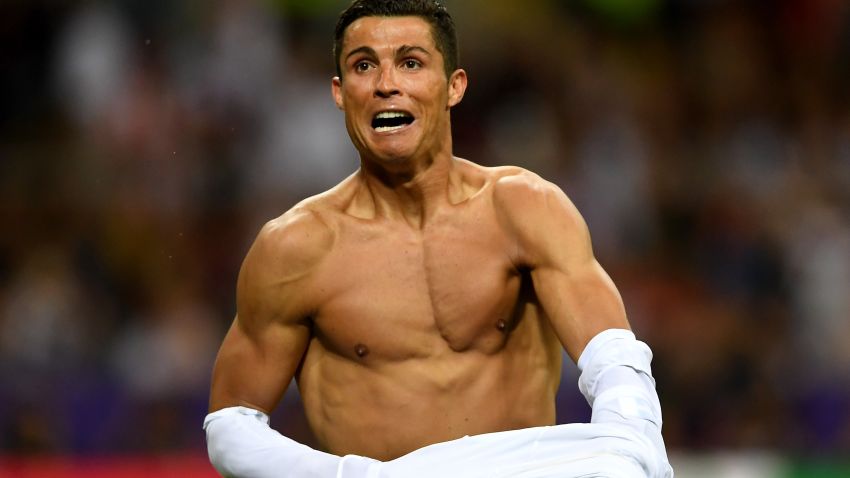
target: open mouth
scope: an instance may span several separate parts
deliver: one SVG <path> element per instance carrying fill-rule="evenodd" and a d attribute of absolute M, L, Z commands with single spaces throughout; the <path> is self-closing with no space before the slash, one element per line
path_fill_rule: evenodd
<path fill-rule="evenodd" d="M 412 123 L 414 119 L 412 115 L 406 112 L 400 111 L 386 111 L 378 113 L 374 116 L 371 125 L 375 130 L 377 132 L 388 132 L 400 129 Z"/>

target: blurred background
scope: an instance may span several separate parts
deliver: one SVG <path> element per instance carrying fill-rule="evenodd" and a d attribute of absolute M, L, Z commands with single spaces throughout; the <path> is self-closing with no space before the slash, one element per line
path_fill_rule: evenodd
<path fill-rule="evenodd" d="M 677 476 L 850 476 L 850 32 L 850 3 L 840 0 L 733 1 L 729 0 L 446 0 L 458 27 L 462 64 L 471 77 L 467 96 L 453 112 L 456 154 L 484 165 L 517 164 L 531 169 L 561 186 L 586 215 L 599 259 L 622 291 L 634 329 L 656 352 L 653 366 L 664 411 L 664 434 Z M 0 476 L 216 476 L 206 461 L 202 428 L 213 356 L 234 314 L 234 286 L 240 262 L 259 228 L 301 199 L 328 188 L 356 169 L 359 162 L 330 96 L 332 30 L 346 0 L 95 1 L 4 0 L 0 10 Z M 297 440 L 314 445 L 293 386 L 273 418 L 273 426 Z M 559 399 L 559 422 L 589 419 L 589 409 L 576 389 L 576 368 L 566 366 Z"/>

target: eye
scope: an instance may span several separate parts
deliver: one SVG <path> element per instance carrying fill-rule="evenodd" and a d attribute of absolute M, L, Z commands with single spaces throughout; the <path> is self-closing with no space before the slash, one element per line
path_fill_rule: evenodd
<path fill-rule="evenodd" d="M 364 61 L 360 61 L 355 64 L 354 67 L 357 72 L 364 72 L 368 70 L 371 66 L 370 62 Z"/>
<path fill-rule="evenodd" d="M 407 69 L 417 69 L 421 67 L 422 65 L 420 61 L 413 59 L 408 59 L 403 61 L 403 67 Z"/>

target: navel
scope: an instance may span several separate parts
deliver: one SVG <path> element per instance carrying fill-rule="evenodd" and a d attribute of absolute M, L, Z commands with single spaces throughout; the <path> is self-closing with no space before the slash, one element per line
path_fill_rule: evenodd
<path fill-rule="evenodd" d="M 355 345 L 354 350 L 356 354 L 359 358 L 363 358 L 369 354 L 369 350 L 367 346 L 361 343 L 359 343 Z"/>

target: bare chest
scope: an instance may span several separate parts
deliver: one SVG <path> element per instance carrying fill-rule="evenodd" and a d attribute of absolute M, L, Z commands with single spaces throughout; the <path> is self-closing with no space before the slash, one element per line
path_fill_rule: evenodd
<path fill-rule="evenodd" d="M 317 285 L 321 293 L 321 305 L 314 316 L 315 334 L 331 351 L 360 360 L 398 360 L 431 356 L 443 350 L 462 351 L 473 349 L 491 353 L 500 350 L 517 318 L 517 308 L 520 279 L 509 258 L 507 239 L 493 219 L 472 215 L 458 215 L 449 220 L 439 222 L 422 231 L 368 224 L 343 229 L 331 254 L 323 266 Z"/>

